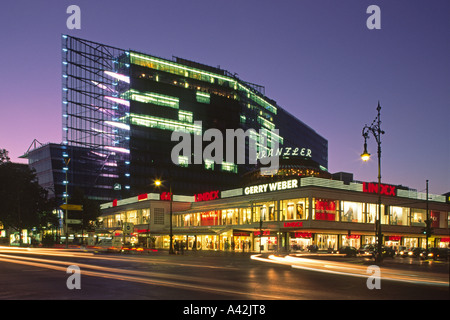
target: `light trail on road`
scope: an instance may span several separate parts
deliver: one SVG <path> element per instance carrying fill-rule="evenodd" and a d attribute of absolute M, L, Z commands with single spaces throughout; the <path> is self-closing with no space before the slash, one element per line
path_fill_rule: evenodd
<path fill-rule="evenodd" d="M 327 273 L 331 274 L 369 278 L 372 274 L 368 272 L 370 266 L 355 265 L 355 264 L 343 262 L 335 262 L 331 261 L 291 256 L 280 256 L 270 255 L 266 258 L 264 258 L 260 255 L 252 255 L 251 259 L 267 263 L 273 263 L 287 265 L 295 269 L 300 269 L 310 271 Z M 405 270 L 398 270 L 384 267 L 380 267 L 381 273 L 381 280 L 385 280 L 407 282 L 411 283 L 428 285 L 449 286 L 448 275 L 442 274 L 430 274 L 423 272 L 417 272 L 411 273 Z"/>
<path fill-rule="evenodd" d="M 230 268 L 239 269 L 229 266 L 225 267 L 206 264 L 202 261 L 194 264 L 192 262 L 188 264 L 183 262 L 172 261 L 168 261 L 160 259 L 154 259 L 150 256 L 136 256 L 130 255 L 122 256 L 95 254 L 87 250 L 67 249 L 37 248 L 6 247 L 0 247 L 0 253 L 9 254 L 22 254 L 44 256 L 75 257 L 99 260 L 131 262 L 152 262 L 160 264 L 184 266 L 189 266 L 213 269 L 225 269 L 229 270 Z"/>
<path fill-rule="evenodd" d="M 66 272 L 68 267 L 72 265 L 78 266 L 81 271 L 81 276 L 88 276 L 140 283 L 143 284 L 206 292 L 210 292 L 216 294 L 240 297 L 244 299 L 267 300 L 281 300 L 286 298 L 280 295 L 258 291 L 245 290 L 241 287 L 242 283 L 235 281 L 206 278 L 202 277 L 201 272 L 199 276 L 190 276 L 179 274 L 157 272 L 125 269 L 116 267 L 106 267 L 88 263 L 83 263 L 72 261 L 62 261 L 56 260 L 21 256 L 16 253 L 29 253 L 45 255 L 50 254 L 54 256 L 84 258 L 128 262 L 132 261 L 143 263 L 151 268 L 151 264 L 160 262 L 156 260 L 140 259 L 133 259 L 130 257 L 101 257 L 90 254 L 86 254 L 82 252 L 64 251 L 55 252 L 51 250 L 43 249 L 38 249 L 34 250 L 9 250 L 10 254 L 0 254 L 0 261 L 8 263 L 20 264 L 39 268 L 43 268 Z M 184 263 L 183 266 L 204 267 L 200 265 Z M 174 264 L 170 262 L 163 262 L 163 264 Z M 230 286 L 234 286 L 238 289 L 230 289 Z M 1 252 L 9 251 L 2 248 Z M 222 266 L 222 269 L 231 269 Z"/>

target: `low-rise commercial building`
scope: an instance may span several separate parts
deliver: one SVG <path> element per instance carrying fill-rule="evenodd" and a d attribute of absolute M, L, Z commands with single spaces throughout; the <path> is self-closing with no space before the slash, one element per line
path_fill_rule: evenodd
<path fill-rule="evenodd" d="M 292 250 L 304 250 L 312 245 L 321 250 L 335 250 L 343 246 L 348 245 L 358 248 L 366 244 L 376 244 L 375 223 L 377 217 L 379 196 L 377 183 L 346 182 L 314 177 L 305 177 L 274 181 L 270 180 L 236 189 L 222 191 L 214 190 L 191 196 L 180 196 L 174 195 L 172 201 L 168 193 L 151 193 L 103 204 L 100 222 L 103 230 L 122 230 L 124 223 L 133 223 L 133 231 L 126 239 L 131 242 L 162 249 L 168 249 L 171 228 L 175 243 L 184 243 L 187 249 L 249 251 Z M 424 233 L 427 217 L 432 220 L 433 234 L 428 237 L 430 247 L 448 247 L 450 239 L 449 232 L 449 215 L 450 207 L 444 196 L 428 195 L 428 202 L 425 194 L 395 186 L 382 184 L 380 189 L 381 197 L 381 218 L 383 238 L 383 245 L 395 247 L 404 246 L 425 248 L 426 237 Z M 169 223 L 172 215 L 172 227 Z"/>

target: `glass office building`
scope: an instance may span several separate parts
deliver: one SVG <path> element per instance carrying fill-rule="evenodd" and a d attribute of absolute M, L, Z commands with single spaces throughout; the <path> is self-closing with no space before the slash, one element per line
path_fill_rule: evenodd
<path fill-rule="evenodd" d="M 212 189 L 229 189 L 240 185 L 242 176 L 251 171 L 258 165 L 248 161 L 250 140 L 245 141 L 246 159 L 243 163 L 236 160 L 236 156 L 229 158 L 225 146 L 230 144 L 225 133 L 227 129 L 254 130 L 250 137 L 255 144 L 257 155 L 260 159 L 268 155 L 279 155 L 283 158 L 295 158 L 315 161 L 325 173 L 328 165 L 328 142 L 311 128 L 287 112 L 274 101 L 266 96 L 264 87 L 241 80 L 229 71 L 176 57 L 166 59 L 130 50 L 121 49 L 70 36 L 62 35 L 63 142 L 71 158 L 71 147 L 88 148 L 109 180 L 106 184 L 115 198 L 123 198 L 138 194 L 154 191 L 153 180 L 158 179 L 165 181 L 164 188 L 170 185 L 174 193 L 190 195 Z M 223 135 L 223 159 L 203 157 L 201 163 L 194 161 L 195 154 L 201 153 L 209 145 L 201 138 L 208 129 L 219 130 Z M 194 141 L 201 141 L 200 150 L 193 145 L 192 152 L 179 155 L 174 163 L 171 153 L 178 141 L 171 140 L 174 131 L 189 133 Z"/>

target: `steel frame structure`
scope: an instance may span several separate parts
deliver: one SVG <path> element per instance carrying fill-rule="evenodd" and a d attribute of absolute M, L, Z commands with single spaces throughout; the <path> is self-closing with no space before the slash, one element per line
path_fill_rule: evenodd
<path fill-rule="evenodd" d="M 67 151 L 63 153 L 63 157 L 72 157 L 73 149 L 86 148 L 85 158 L 81 162 L 89 164 L 84 167 L 79 165 L 78 170 L 84 170 L 87 175 L 94 178 L 89 183 L 92 187 L 98 184 L 103 185 L 105 189 L 129 189 L 127 168 L 129 168 L 129 130 L 129 116 L 129 102 L 120 98 L 120 94 L 129 90 L 130 86 L 129 74 L 130 60 L 128 51 L 62 34 L 62 102 L 63 146 Z M 72 168 L 65 168 L 73 174 Z"/>

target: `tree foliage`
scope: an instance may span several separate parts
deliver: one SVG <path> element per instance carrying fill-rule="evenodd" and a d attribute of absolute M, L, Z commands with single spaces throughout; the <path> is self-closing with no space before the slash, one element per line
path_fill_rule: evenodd
<path fill-rule="evenodd" d="M 39 185 L 34 171 L 24 164 L 13 163 L 9 161 L 0 161 L 0 220 L 6 228 L 12 228 L 18 230 L 35 228 L 40 229 L 47 226 L 50 223 L 56 223 L 55 218 L 52 213 L 54 206 L 53 201 L 48 199 L 48 192 Z"/>
<path fill-rule="evenodd" d="M 0 149 L 0 164 L 5 163 L 10 161 L 10 159 L 8 155 L 9 152 L 5 149 Z"/>

